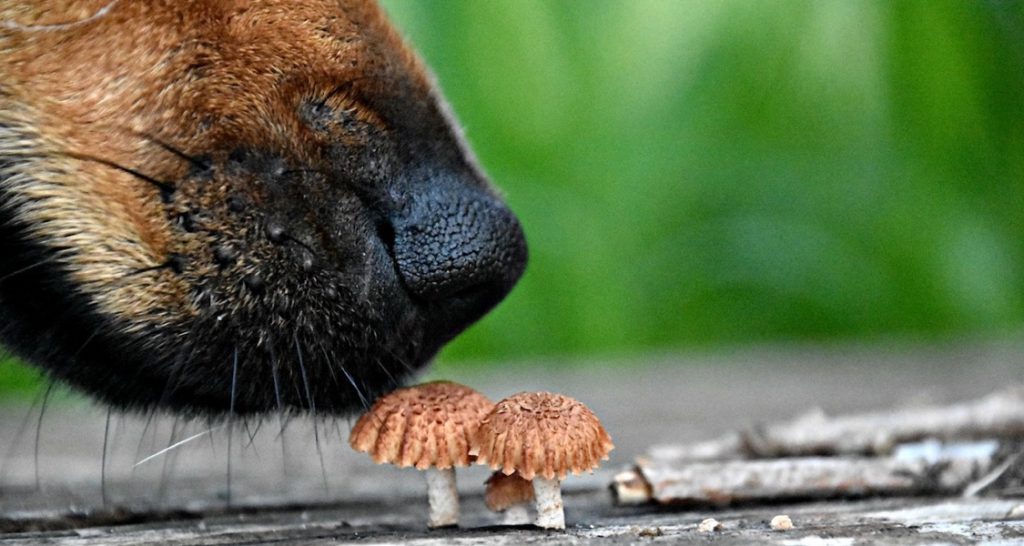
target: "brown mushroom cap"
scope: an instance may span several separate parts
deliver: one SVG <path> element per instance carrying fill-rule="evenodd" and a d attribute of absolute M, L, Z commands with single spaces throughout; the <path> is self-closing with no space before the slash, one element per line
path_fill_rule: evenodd
<path fill-rule="evenodd" d="M 432 467 L 446 469 L 455 466 L 468 466 L 471 460 L 468 454 L 469 442 L 484 415 L 494 406 L 485 396 L 466 386 L 446 381 L 437 381 L 400 389 L 380 398 L 356 423 L 351 432 L 349 440 L 351 447 L 357 451 L 369 453 L 376 463 L 390 463 L 402 467 L 414 466 L 421 470 Z"/>
<path fill-rule="evenodd" d="M 515 505 L 534 501 L 534 491 L 532 483 L 516 473 L 506 475 L 500 472 L 494 472 L 485 482 L 485 494 L 484 498 L 486 506 L 492 511 L 497 512 L 503 511 Z"/>
<path fill-rule="evenodd" d="M 517 471 L 524 479 L 531 480 L 538 474 L 546 479 L 564 479 L 568 471 L 577 474 L 595 469 L 614 447 L 610 437 L 594 414 L 580 402 L 567 396 L 545 392 L 528 392 L 514 395 L 497 403 L 494 408 L 482 421 L 472 439 L 470 454 L 477 457 L 477 462 L 507 475 Z"/>

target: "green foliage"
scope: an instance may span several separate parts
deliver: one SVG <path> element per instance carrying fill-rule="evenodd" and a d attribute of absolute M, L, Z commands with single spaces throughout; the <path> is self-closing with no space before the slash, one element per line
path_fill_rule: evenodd
<path fill-rule="evenodd" d="M 1024 3 L 993 0 L 761 0 L 385 0 L 386 8 L 433 68 L 481 160 L 522 220 L 532 249 L 527 275 L 506 302 L 445 350 L 443 362 L 528 358 L 539 355 L 600 353 L 765 341 L 903 336 L 950 337 L 1018 329 L 1024 319 Z M 0 388 L 22 383 L 28 372 L 5 375 L 0 367 Z"/>
<path fill-rule="evenodd" d="M 764 341 L 889 336 L 938 337 L 987 333 L 1018 327 L 1024 316 L 1024 3 L 1011 2 L 887 1 L 521 0 L 502 2 L 389 0 L 385 6 L 434 69 L 482 162 L 522 218 L 531 247 L 531 264 L 521 285 L 499 309 L 447 348 L 444 361 L 527 357 L 540 354 L 609 352 Z"/>
<path fill-rule="evenodd" d="M 11 358 L 5 357 L 0 353 L 0 395 L 27 395 L 36 392 L 39 384 L 43 381 L 41 375 L 33 369 L 27 367 Z"/>

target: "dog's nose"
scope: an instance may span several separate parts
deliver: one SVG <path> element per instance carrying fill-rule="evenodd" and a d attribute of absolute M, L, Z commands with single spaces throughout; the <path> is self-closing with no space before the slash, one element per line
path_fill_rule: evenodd
<path fill-rule="evenodd" d="M 441 343 L 449 340 L 500 302 L 522 275 L 528 257 L 524 234 L 518 220 L 500 200 L 482 188 L 461 184 L 441 182 L 412 193 L 398 215 L 392 221 L 394 232 L 393 251 L 398 270 L 409 292 L 424 304 L 433 330 Z"/>

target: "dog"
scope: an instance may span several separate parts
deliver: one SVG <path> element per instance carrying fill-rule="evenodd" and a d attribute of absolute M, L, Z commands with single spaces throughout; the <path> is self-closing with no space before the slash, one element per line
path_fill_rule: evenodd
<path fill-rule="evenodd" d="M 442 346 L 502 300 L 524 272 L 528 251 L 521 226 L 477 164 L 429 73 L 372 0 L 13 0 L 0 3 L 0 344 L 53 377 L 116 408 L 197 416 L 256 415 L 272 411 L 346 414 L 396 387 L 426 365 Z"/>

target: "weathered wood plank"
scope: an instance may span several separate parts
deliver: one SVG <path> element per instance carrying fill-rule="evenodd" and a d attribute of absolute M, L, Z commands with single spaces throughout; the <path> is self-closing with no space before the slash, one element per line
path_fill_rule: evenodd
<path fill-rule="evenodd" d="M 949 499 L 897 499 L 787 505 L 715 511 L 666 511 L 643 507 L 610 509 L 605 492 L 593 492 L 567 495 L 567 530 L 563 532 L 496 526 L 482 508 L 482 499 L 474 496 L 463 528 L 427 531 L 422 524 L 423 514 L 407 508 L 416 502 L 371 503 L 361 506 L 308 507 L 300 510 L 267 510 L 255 513 L 207 516 L 191 521 L 176 521 L 81 529 L 72 531 L 7 535 L 1 541 L 6 545 L 89 546 L 99 544 L 114 546 L 145 545 L 194 546 L 251 543 L 324 544 L 358 543 L 363 544 L 477 545 L 502 544 L 634 544 L 647 541 L 669 543 L 705 543 L 709 537 L 696 529 L 700 521 L 711 514 L 723 524 L 722 530 L 713 533 L 716 544 L 852 544 L 867 540 L 895 544 L 958 544 L 977 541 L 1024 541 L 1024 520 L 1006 516 L 1016 505 L 1012 501 Z M 795 528 L 786 532 L 771 531 L 768 520 L 783 512 L 792 518 Z"/>
<path fill-rule="evenodd" d="M 1002 480 L 1002 492 L 1019 485 L 1019 480 L 1010 475 L 1017 471 L 1024 447 L 1024 388 L 1018 385 L 1000 390 L 981 399 L 934 406 L 894 409 L 829 417 L 818 411 L 791 421 L 760 424 L 750 430 L 734 432 L 711 441 L 657 447 L 636 459 L 635 468 L 616 474 L 612 487 L 620 503 L 633 504 L 652 501 L 664 504 L 690 504 L 717 505 L 740 502 L 835 498 L 871 495 L 912 495 L 965 494 L 972 496 Z M 806 456 L 810 454 L 827 454 L 832 456 Z"/>
<path fill-rule="evenodd" d="M 695 526 L 710 515 L 726 524 L 714 540 L 725 545 L 755 542 L 790 543 L 841 543 L 884 539 L 885 543 L 967 542 L 972 536 L 1011 540 L 1022 536 L 1021 520 L 1004 517 L 1014 505 L 1012 501 L 907 498 L 765 506 L 750 505 L 728 510 L 613 506 L 607 487 L 612 475 L 654 444 L 691 442 L 761 422 L 786 419 L 817 405 L 836 413 L 887 407 L 923 396 L 941 402 L 980 396 L 1020 377 L 1021 347 L 995 345 L 900 352 L 852 350 L 839 352 L 762 350 L 724 355 L 673 357 L 637 366 L 632 363 L 604 363 L 588 369 L 543 365 L 506 365 L 485 373 L 460 373 L 451 378 L 476 386 L 493 399 L 532 388 L 553 390 L 579 397 L 603 418 L 617 445 L 612 461 L 599 473 L 566 482 L 566 534 L 496 527 L 481 498 L 485 469 L 470 469 L 458 477 L 464 510 L 463 529 L 427 532 L 421 478 L 398 469 L 376 466 L 345 446 L 346 420 L 316 422 L 293 419 L 282 436 L 277 418 L 237 426 L 231 434 L 231 507 L 227 505 L 228 430 L 220 428 L 141 466 L 135 463 L 175 442 L 211 428 L 206 422 L 182 423 L 165 416 L 148 423 L 145 417 L 114 415 L 104 465 L 103 448 L 106 411 L 79 403 L 50 403 L 40 428 L 37 489 L 35 441 L 38 412 L 24 406 L 0 409 L 0 517 L 9 530 L 31 531 L 1 535 L 3 544 L 192 544 L 197 545 L 263 542 L 318 544 L 358 543 L 478 544 L 706 542 Z M 784 511 L 794 519 L 795 530 L 780 534 L 767 530 L 768 519 Z"/>

